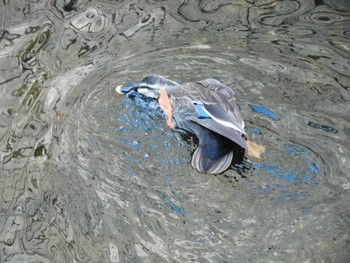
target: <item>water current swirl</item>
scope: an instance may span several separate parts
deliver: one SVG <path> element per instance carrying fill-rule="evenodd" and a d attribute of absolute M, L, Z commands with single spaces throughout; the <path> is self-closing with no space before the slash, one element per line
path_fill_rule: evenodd
<path fill-rule="evenodd" d="M 4 0 L 0 5 L 0 262 L 347 262 L 350 254 L 350 180 L 349 176 L 350 162 L 350 6 L 346 0 L 288 1 L 266 0 L 181 0 L 177 1 L 163 0 L 92 0 L 14 1 Z M 191 82 L 214 77 L 236 90 L 249 139 L 266 146 L 267 150 L 261 159 L 249 159 L 249 169 L 236 166 L 217 176 L 201 174 L 191 168 L 190 161 L 195 144 L 191 139 L 169 129 L 156 101 L 116 95 L 115 85 L 138 81 L 148 74 L 162 75 L 180 83 Z"/>

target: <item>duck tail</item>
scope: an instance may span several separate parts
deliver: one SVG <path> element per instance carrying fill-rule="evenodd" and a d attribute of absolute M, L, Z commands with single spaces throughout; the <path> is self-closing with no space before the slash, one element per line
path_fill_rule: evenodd
<path fill-rule="evenodd" d="M 198 170 L 199 172 L 213 174 L 218 174 L 223 172 L 230 166 L 233 159 L 233 151 L 231 151 L 224 155 L 220 158 L 215 160 L 205 157 L 203 149 L 200 145 L 195 151 L 193 154 L 191 163 L 192 167 Z"/>

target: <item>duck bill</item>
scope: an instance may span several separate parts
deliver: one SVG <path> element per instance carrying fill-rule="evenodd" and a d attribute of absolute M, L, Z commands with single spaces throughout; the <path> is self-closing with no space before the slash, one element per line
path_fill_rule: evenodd
<path fill-rule="evenodd" d="M 118 94 L 120 94 L 124 95 L 130 92 L 131 91 L 136 90 L 137 88 L 137 86 L 128 86 L 118 85 L 115 89 Z"/>

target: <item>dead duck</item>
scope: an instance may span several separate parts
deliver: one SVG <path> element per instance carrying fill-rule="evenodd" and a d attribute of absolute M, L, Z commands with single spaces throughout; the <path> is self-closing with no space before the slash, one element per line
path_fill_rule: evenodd
<path fill-rule="evenodd" d="M 224 172 L 231 164 L 233 160 L 241 161 L 246 152 L 260 159 L 261 153 L 265 151 L 264 147 L 246 140 L 246 133 L 244 129 L 244 122 L 237 104 L 235 94 L 233 90 L 215 79 L 208 79 L 200 81 L 196 83 L 187 83 L 182 85 L 161 76 L 153 75 L 144 77 L 139 83 L 135 83 L 129 86 L 118 85 L 115 90 L 121 94 L 127 94 L 132 91 L 137 92 L 147 97 L 157 99 L 167 118 L 167 125 L 173 129 L 183 129 L 193 134 L 198 138 L 199 142 L 197 149 L 194 151 L 191 162 L 192 167 L 203 173 L 216 174 Z"/>

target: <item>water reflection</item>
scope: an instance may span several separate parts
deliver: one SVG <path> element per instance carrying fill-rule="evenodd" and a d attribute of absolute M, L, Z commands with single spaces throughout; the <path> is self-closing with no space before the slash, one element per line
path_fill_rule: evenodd
<path fill-rule="evenodd" d="M 348 206 L 350 185 L 348 174 L 350 166 L 349 125 L 349 29 L 349 7 L 346 1 L 225 1 L 58 1 L 4 1 L 0 3 L 0 91 L 0 165 L 1 173 L 0 262 L 125 262 L 219 262 L 314 261 L 345 262 L 350 251 Z M 160 74 L 183 83 L 213 77 L 234 88 L 238 94 L 249 137 L 268 148 L 262 159 L 251 160 L 251 170 L 231 169 L 219 176 L 198 174 L 190 165 L 191 144 L 167 128 L 162 114 L 153 102 L 133 101 L 115 95 L 113 85 L 154 73 Z"/>

